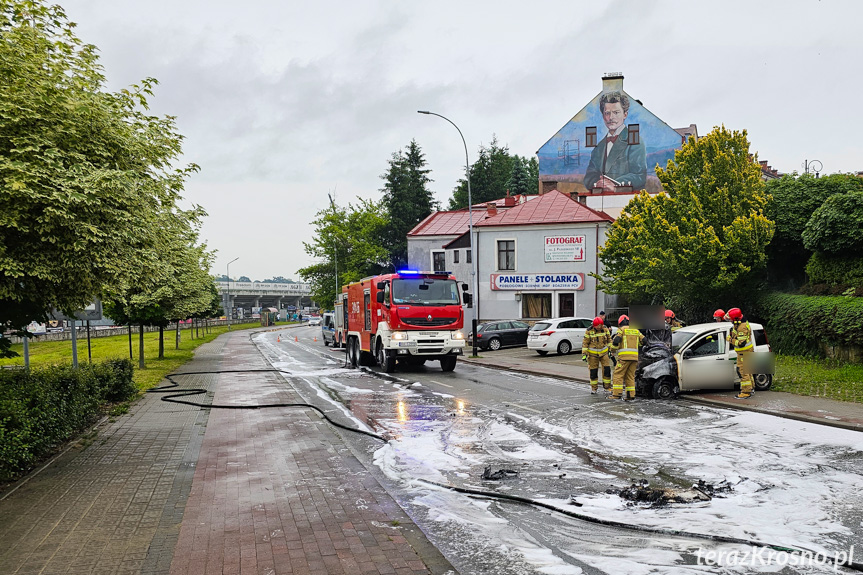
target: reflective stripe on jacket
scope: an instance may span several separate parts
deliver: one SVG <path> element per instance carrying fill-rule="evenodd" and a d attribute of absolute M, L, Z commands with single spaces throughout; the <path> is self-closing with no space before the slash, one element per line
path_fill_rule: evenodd
<path fill-rule="evenodd" d="M 609 330 L 603 326 L 599 328 L 591 327 L 586 329 L 582 345 L 582 354 L 590 354 L 599 356 L 609 352 L 609 345 L 611 341 L 611 335 Z"/>
<path fill-rule="evenodd" d="M 752 340 L 752 331 L 749 322 L 742 322 L 732 327 L 731 334 L 731 341 L 736 352 L 744 352 L 753 351 L 754 347 L 754 343 Z"/>
<path fill-rule="evenodd" d="M 619 330 L 615 338 L 619 343 L 617 344 L 612 343 L 612 348 L 617 349 L 617 357 L 621 360 L 638 360 L 638 347 L 641 343 L 644 337 L 638 329 L 626 327 Z"/>

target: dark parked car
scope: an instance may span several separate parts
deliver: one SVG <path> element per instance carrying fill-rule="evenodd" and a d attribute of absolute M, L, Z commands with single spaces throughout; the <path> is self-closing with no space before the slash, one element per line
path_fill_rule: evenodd
<path fill-rule="evenodd" d="M 527 337 L 530 327 L 527 323 L 516 320 L 509 321 L 499 321 L 482 323 L 477 326 L 477 347 L 486 350 L 496 350 L 506 346 L 525 346 L 527 341 Z M 472 333 L 468 333 L 468 346 L 473 346 Z"/>

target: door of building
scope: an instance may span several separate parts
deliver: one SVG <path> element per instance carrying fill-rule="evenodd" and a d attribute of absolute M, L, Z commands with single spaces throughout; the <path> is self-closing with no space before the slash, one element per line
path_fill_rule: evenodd
<path fill-rule="evenodd" d="M 575 304 L 575 294 L 571 293 L 561 293 L 559 296 L 558 317 L 569 317 L 574 316 Z"/>

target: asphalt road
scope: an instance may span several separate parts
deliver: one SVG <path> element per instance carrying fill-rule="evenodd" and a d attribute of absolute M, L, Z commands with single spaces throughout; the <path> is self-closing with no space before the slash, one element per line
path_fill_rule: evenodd
<path fill-rule="evenodd" d="M 362 436 L 348 437 L 353 449 L 427 535 L 461 573 L 704 573 L 703 554 L 747 550 L 748 546 L 599 525 L 532 506 L 467 495 L 432 486 L 424 481 L 544 501 L 560 509 L 643 528 L 672 530 L 780 544 L 833 554 L 846 551 L 863 536 L 863 499 L 856 484 L 863 467 L 858 434 L 754 413 L 744 413 L 683 402 L 640 400 L 626 404 L 590 394 L 584 383 L 503 371 L 460 362 L 454 372 L 442 373 L 437 362 L 384 375 L 376 369 L 348 369 L 342 352 L 323 346 L 319 327 L 304 327 L 256 335 L 254 340 L 268 361 L 285 372 L 286 379 L 310 402 L 325 408 L 335 420 L 364 427 L 387 438 L 387 444 Z M 635 483 L 685 499 L 693 497 L 692 485 L 699 482 L 712 499 L 660 505 L 625 500 L 620 492 Z M 790 566 L 734 565 L 736 572 L 813 572 Z M 485 470 L 503 477 L 496 480 L 483 480 Z"/>

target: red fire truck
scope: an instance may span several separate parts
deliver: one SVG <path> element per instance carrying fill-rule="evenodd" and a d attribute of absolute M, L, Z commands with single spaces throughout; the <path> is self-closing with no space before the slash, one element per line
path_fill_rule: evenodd
<path fill-rule="evenodd" d="M 465 347 L 465 337 L 462 331 L 464 316 L 458 282 L 450 272 L 417 272 L 404 270 L 396 273 L 373 276 L 344 286 L 342 296 L 345 321 L 345 340 L 348 359 L 353 366 L 378 364 L 387 374 L 394 371 L 397 361 L 417 365 L 429 360 L 440 360 L 442 371 L 451 371 L 455 368 L 458 356 L 463 354 Z M 461 284 L 461 291 L 467 291 L 467 284 Z M 464 294 L 466 300 L 471 296 Z"/>

